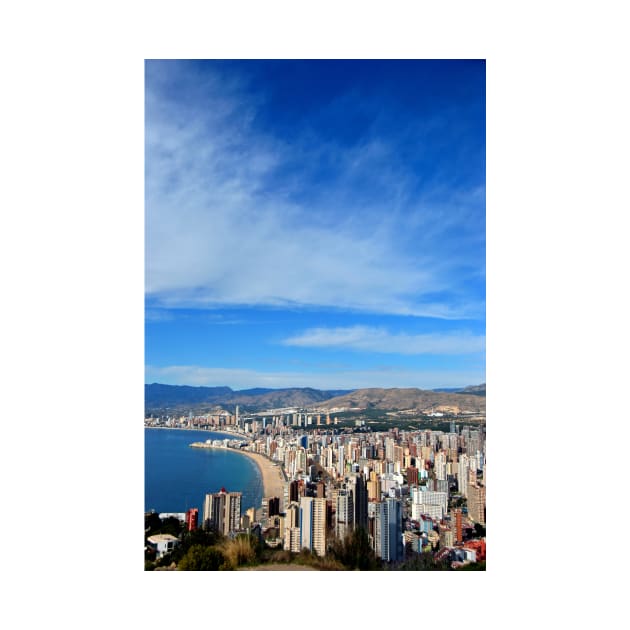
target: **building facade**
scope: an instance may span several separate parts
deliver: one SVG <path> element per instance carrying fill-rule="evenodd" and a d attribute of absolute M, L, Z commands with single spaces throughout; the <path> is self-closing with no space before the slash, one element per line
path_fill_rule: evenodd
<path fill-rule="evenodd" d="M 204 503 L 203 519 L 205 528 L 217 531 L 225 535 L 238 530 L 240 526 L 242 493 L 238 492 L 227 492 L 223 487 L 220 492 L 206 495 Z"/>
<path fill-rule="evenodd" d="M 324 556 L 326 551 L 326 500 L 322 498 L 308 497 L 301 497 L 300 502 L 300 549 L 306 548 L 320 556 Z"/>

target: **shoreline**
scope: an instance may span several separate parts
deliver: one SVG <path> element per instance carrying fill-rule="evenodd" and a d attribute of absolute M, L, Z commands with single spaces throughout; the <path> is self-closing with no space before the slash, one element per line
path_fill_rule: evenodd
<path fill-rule="evenodd" d="M 253 460 L 257 467 L 262 481 L 263 491 L 263 497 L 278 496 L 283 504 L 284 501 L 284 484 L 286 483 L 283 470 L 279 463 L 274 462 L 265 455 L 241 449 L 223 447 L 209 445 L 205 442 L 194 442 L 188 445 L 189 448 L 209 448 L 217 450 L 221 450 L 244 455 Z M 155 429 L 183 431 L 202 433 L 211 433 L 216 434 L 228 439 L 242 441 L 249 441 L 238 433 L 232 433 L 199 429 L 191 429 L 179 427 L 157 427 L 145 426 L 145 429 Z M 254 506 L 257 512 L 262 508 L 260 506 Z M 199 446 L 192 446 L 196 444 Z"/>
<path fill-rule="evenodd" d="M 247 456 L 257 465 L 262 480 L 263 490 L 263 497 L 275 496 L 283 500 L 285 479 L 281 466 L 274 462 L 264 455 L 245 450 L 220 446 L 215 446 L 201 442 L 197 442 L 189 445 L 192 448 L 209 449 L 220 450 Z"/>
<path fill-rule="evenodd" d="M 199 428 L 192 429 L 180 427 L 146 426 L 143 427 L 146 429 L 168 430 L 183 431 L 190 432 L 213 433 L 228 437 L 231 439 L 237 439 L 233 436 L 240 434 L 235 433 L 231 433 L 222 431 L 218 431 L 202 429 L 197 429 Z"/>
<path fill-rule="evenodd" d="M 263 497 L 279 497 L 282 503 L 284 500 L 284 487 L 285 481 L 281 466 L 275 463 L 264 455 L 258 453 L 254 453 L 250 451 L 231 449 L 252 459 L 257 465 L 261 473 L 263 484 Z"/>

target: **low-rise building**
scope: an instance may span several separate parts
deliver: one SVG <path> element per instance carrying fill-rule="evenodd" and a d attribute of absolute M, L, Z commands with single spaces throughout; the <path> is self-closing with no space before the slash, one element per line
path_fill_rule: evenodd
<path fill-rule="evenodd" d="M 158 559 L 170 552 L 180 543 L 179 539 L 169 534 L 158 534 L 148 537 L 147 542 L 156 552 L 156 556 Z"/>

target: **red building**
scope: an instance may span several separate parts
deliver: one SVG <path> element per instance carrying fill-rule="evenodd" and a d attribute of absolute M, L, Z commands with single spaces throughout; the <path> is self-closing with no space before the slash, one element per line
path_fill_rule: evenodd
<path fill-rule="evenodd" d="M 414 485 L 418 485 L 418 470 L 415 466 L 411 466 L 407 468 L 407 483 L 409 486 Z"/>
<path fill-rule="evenodd" d="M 474 540 L 466 542 L 463 548 L 468 549 L 474 550 L 476 553 L 476 560 L 477 562 L 486 560 L 486 542 L 484 538 L 479 540 Z"/>
<path fill-rule="evenodd" d="M 455 542 L 461 542 L 463 538 L 462 539 L 463 534 L 462 521 L 462 509 L 458 508 L 454 510 L 455 520 Z"/>
<path fill-rule="evenodd" d="M 190 508 L 186 513 L 186 526 L 188 531 L 193 531 L 197 529 L 198 523 L 198 512 L 199 512 L 198 508 Z"/>

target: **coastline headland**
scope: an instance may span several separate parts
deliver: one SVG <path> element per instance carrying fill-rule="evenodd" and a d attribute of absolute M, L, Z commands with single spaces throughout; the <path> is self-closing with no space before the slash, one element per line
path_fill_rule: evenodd
<path fill-rule="evenodd" d="M 145 424 L 144 427 L 146 429 L 150 429 L 165 430 L 174 431 L 197 432 L 203 432 L 217 434 L 224 436 L 222 439 L 237 439 L 234 435 L 241 435 L 235 432 L 230 432 L 218 430 L 210 430 L 204 429 L 183 427 L 157 426 L 149 425 Z"/>
<path fill-rule="evenodd" d="M 194 448 L 207 448 L 223 450 L 244 455 L 253 460 L 257 465 L 260 471 L 263 483 L 263 495 L 267 497 L 270 496 L 276 496 L 282 498 L 284 494 L 284 486 L 285 480 L 283 471 L 279 463 L 274 462 L 264 455 L 241 449 L 216 445 L 206 442 L 195 442 L 189 445 Z"/>

